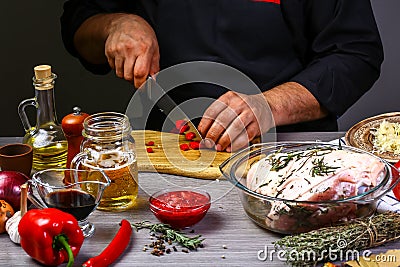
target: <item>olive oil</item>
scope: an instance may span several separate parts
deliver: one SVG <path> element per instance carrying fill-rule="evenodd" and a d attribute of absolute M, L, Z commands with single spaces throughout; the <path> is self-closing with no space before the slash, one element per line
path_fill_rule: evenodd
<path fill-rule="evenodd" d="M 26 133 L 24 137 L 23 142 L 32 146 L 33 150 L 33 170 L 35 171 L 52 168 L 65 168 L 67 159 L 68 145 L 66 138 L 61 127 L 57 121 L 54 96 L 54 86 L 57 76 L 51 72 L 51 66 L 47 65 L 39 65 L 34 68 L 35 75 L 33 78 L 33 84 L 35 88 L 35 97 L 22 101 L 18 107 L 18 111 Z M 36 126 L 32 127 L 25 112 L 26 106 L 32 106 L 37 109 Z"/>
<path fill-rule="evenodd" d="M 66 166 L 68 146 L 67 145 L 67 141 L 62 141 L 52 142 L 44 146 L 38 145 L 36 141 L 36 138 L 32 137 L 25 142 L 33 147 L 33 163 L 32 168 L 37 171 L 52 168 L 65 168 Z"/>

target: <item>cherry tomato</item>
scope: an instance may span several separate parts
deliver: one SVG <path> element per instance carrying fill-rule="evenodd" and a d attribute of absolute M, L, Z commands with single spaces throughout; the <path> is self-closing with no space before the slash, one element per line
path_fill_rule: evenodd
<path fill-rule="evenodd" d="M 187 130 L 189 130 L 190 127 L 187 125 L 185 125 L 181 127 L 179 131 L 180 134 L 184 134 Z"/>
<path fill-rule="evenodd" d="M 198 150 L 200 145 L 201 144 L 197 141 L 191 141 L 189 144 L 190 148 L 194 150 Z"/>
<path fill-rule="evenodd" d="M 154 141 L 150 141 L 145 144 L 147 146 L 154 146 L 155 142 L 154 144 Z"/>
<path fill-rule="evenodd" d="M 185 139 L 189 141 L 193 140 L 196 136 L 197 135 L 193 132 L 189 132 L 185 134 Z"/>
<path fill-rule="evenodd" d="M 176 129 L 180 129 L 184 126 L 187 125 L 187 121 L 183 120 L 177 120 L 175 123 L 175 125 Z"/>
<path fill-rule="evenodd" d="M 182 151 L 186 151 L 190 149 L 189 145 L 185 143 L 186 144 L 182 144 L 181 143 L 180 148 Z"/>

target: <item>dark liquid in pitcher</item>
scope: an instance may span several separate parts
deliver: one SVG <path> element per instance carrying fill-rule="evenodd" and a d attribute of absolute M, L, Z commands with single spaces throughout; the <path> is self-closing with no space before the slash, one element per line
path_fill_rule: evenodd
<path fill-rule="evenodd" d="M 51 193 L 46 196 L 45 201 L 48 207 L 56 208 L 68 213 L 72 214 L 78 221 L 85 219 L 92 211 L 95 207 L 95 198 L 90 194 L 81 191 L 75 190 L 64 190 L 62 191 L 57 191 Z"/>

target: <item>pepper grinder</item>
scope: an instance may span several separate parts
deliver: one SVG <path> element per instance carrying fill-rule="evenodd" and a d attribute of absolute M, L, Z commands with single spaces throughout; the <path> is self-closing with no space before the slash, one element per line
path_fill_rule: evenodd
<path fill-rule="evenodd" d="M 80 146 L 82 142 L 83 138 L 82 134 L 83 126 L 84 119 L 89 116 L 89 114 L 81 112 L 81 110 L 78 106 L 73 108 L 73 113 L 66 115 L 62 120 L 62 128 L 67 139 L 68 144 L 67 165 L 66 165 L 68 169 L 72 160 L 80 151 Z"/>

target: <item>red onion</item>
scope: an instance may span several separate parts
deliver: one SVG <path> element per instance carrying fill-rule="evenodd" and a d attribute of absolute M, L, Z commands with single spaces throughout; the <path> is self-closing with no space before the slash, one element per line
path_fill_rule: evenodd
<path fill-rule="evenodd" d="M 0 171 L 0 199 L 4 200 L 12 206 L 15 211 L 20 210 L 20 193 L 21 191 L 20 186 L 26 182 L 29 178 L 25 175 L 19 172 L 13 171 Z"/>

